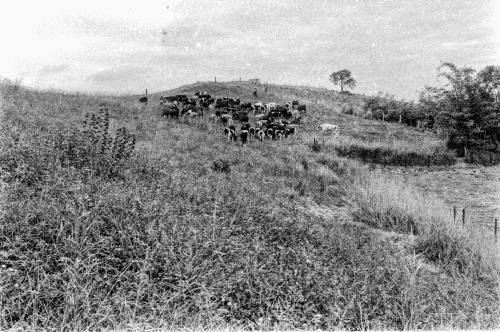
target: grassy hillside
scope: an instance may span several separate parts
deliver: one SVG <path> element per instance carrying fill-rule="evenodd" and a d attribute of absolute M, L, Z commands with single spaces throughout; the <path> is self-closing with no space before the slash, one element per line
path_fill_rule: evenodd
<path fill-rule="evenodd" d="M 411 142 L 416 150 L 424 135 L 403 126 L 372 121 L 336 113 L 336 108 L 345 101 L 360 102 L 360 95 L 341 95 L 323 89 L 272 86 L 263 101 L 284 101 L 291 98 L 307 101 L 309 109 L 296 137 L 281 141 L 252 141 L 245 147 L 224 140 L 221 126 L 205 120 L 169 120 L 159 117 L 155 94 L 148 105 L 139 104 L 136 97 L 105 97 L 39 92 L 5 85 L 1 86 L 0 174 L 0 224 L 0 326 L 5 329 L 15 326 L 81 329 L 139 327 L 190 328 L 303 328 L 346 329 L 491 328 L 499 326 L 498 271 L 479 243 L 462 226 L 450 225 L 437 198 L 424 196 L 379 172 L 370 171 L 359 162 L 337 156 L 338 141 L 313 131 L 318 122 L 339 123 L 343 139 L 386 143 Z M 191 93 L 204 89 L 215 95 L 235 96 L 251 101 L 253 87 L 242 81 L 221 84 L 199 83 L 164 93 Z M 95 112 L 96 122 L 84 133 L 84 113 Z M 314 138 L 326 141 L 319 152 L 309 148 Z M 128 157 L 128 133 L 136 136 L 133 153 Z M 103 102 L 109 107 L 109 117 L 99 117 L 98 109 Z"/>

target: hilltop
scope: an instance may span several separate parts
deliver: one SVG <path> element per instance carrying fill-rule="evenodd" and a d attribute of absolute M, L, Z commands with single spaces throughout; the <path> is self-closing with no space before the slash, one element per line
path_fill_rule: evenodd
<path fill-rule="evenodd" d="M 259 88 L 259 100 L 282 102 L 295 98 L 307 103 L 308 109 L 295 137 L 279 141 L 252 141 L 245 146 L 224 140 L 221 124 L 204 119 L 162 119 L 158 107 L 160 95 L 190 94 L 203 89 L 217 96 L 230 96 L 252 101 L 253 85 L 243 82 L 194 84 L 152 95 L 147 105 L 139 103 L 137 96 L 116 97 L 53 93 L 2 86 L 2 127 L 0 132 L 1 208 L 0 281 L 3 286 L 0 298 L 0 325 L 3 329 L 14 327 L 86 329 L 107 328 L 296 328 L 349 329 L 492 328 L 499 326 L 498 271 L 476 239 L 462 226 L 449 223 L 449 209 L 439 198 L 421 194 L 410 186 L 343 155 L 375 162 L 400 163 L 404 160 L 421 165 L 431 156 L 436 164 L 451 155 L 441 138 L 401 125 L 339 113 L 342 103 L 361 104 L 363 96 L 337 93 L 324 89 L 270 85 L 267 96 Z M 313 128 L 322 121 L 341 125 L 341 139 L 320 134 Z M 314 149 L 310 146 L 315 138 L 322 143 Z M 108 111 L 98 111 L 105 104 Z"/>

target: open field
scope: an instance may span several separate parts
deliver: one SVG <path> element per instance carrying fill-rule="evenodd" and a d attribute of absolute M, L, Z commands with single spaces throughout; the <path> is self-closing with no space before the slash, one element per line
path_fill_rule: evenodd
<path fill-rule="evenodd" d="M 0 327 L 5 329 L 14 326 L 80 329 L 140 327 L 187 328 L 281 328 L 365 329 L 498 328 L 500 323 L 498 267 L 488 254 L 489 249 L 465 228 L 448 223 L 449 206 L 439 198 L 423 194 L 416 187 L 353 160 L 337 156 L 338 148 L 356 142 L 368 144 L 375 139 L 397 156 L 405 153 L 426 154 L 419 143 L 424 139 L 434 142 L 440 156 L 449 154 L 438 139 L 397 124 L 389 124 L 337 113 L 343 101 L 360 102 L 360 95 L 339 95 L 324 89 L 270 85 L 270 92 L 259 100 L 283 102 L 293 98 L 308 101 L 308 110 L 296 137 L 280 141 L 252 141 L 244 147 L 224 140 L 221 126 L 206 119 L 170 120 L 159 117 L 159 95 L 151 95 L 149 105 L 139 104 L 134 96 L 113 97 L 63 94 L 17 89 L 3 85 L 0 142 L 1 193 L 0 198 Z M 190 93 L 203 89 L 214 95 L 236 97 L 252 102 L 252 86 L 245 82 L 197 83 L 164 94 Z M 97 113 L 102 102 L 109 107 L 109 118 L 98 122 L 93 144 L 83 132 L 84 113 Z M 106 148 L 105 138 L 113 139 L 121 126 L 136 137 L 130 157 L 125 150 Z M 341 143 L 314 130 L 316 123 L 331 122 L 341 126 Z M 325 142 L 317 153 L 309 147 L 314 138 Z"/>

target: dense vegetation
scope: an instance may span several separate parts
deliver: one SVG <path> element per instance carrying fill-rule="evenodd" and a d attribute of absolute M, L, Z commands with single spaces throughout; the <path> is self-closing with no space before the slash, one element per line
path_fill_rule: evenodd
<path fill-rule="evenodd" d="M 445 209 L 435 197 L 425 197 L 378 172 L 371 172 L 359 163 L 338 157 L 333 140 L 313 132 L 314 122 L 333 121 L 331 111 L 322 105 L 311 105 L 299 136 L 289 141 L 253 142 L 244 148 L 224 141 L 220 126 L 204 119 L 183 121 L 161 119 L 154 106 L 139 105 L 135 99 L 49 93 L 2 85 L 0 156 L 0 329 L 22 326 L 65 329 L 86 329 L 134 327 L 195 328 L 302 328 L 347 329 L 490 328 L 499 327 L 498 272 L 479 243 L 461 225 L 449 225 Z M 335 114 L 335 122 L 350 124 L 343 131 L 354 140 L 366 141 L 375 136 L 387 142 L 404 137 L 409 146 L 399 151 L 415 150 L 422 134 L 402 126 Z M 251 87 L 214 84 L 205 88 L 220 95 L 251 95 Z M 296 95 L 321 93 L 272 86 L 268 99 L 287 98 L 283 92 Z M 326 140 L 320 149 L 309 149 L 312 139 Z M 205 87 L 201 84 L 183 89 L 190 93 Z"/>
<path fill-rule="evenodd" d="M 426 87 L 420 96 L 419 103 L 399 101 L 390 95 L 369 97 L 366 102 L 365 107 L 371 111 L 371 118 L 392 122 L 401 122 L 410 126 L 417 126 L 418 122 L 422 122 L 426 128 L 435 132 L 447 139 L 447 146 L 456 151 L 459 156 L 470 162 L 491 163 L 500 163 L 500 66 L 487 66 L 478 72 L 469 67 L 460 68 L 451 63 L 443 63 L 438 69 L 438 77 L 445 79 L 444 87 Z"/>

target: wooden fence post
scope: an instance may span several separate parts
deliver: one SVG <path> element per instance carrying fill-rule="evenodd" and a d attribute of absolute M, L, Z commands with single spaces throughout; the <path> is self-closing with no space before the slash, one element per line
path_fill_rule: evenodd
<path fill-rule="evenodd" d="M 453 218 L 454 222 L 456 222 L 456 218 L 457 212 L 456 205 L 454 205 L 453 208 Z"/>
<path fill-rule="evenodd" d="M 462 210 L 462 220 L 464 226 L 465 224 L 466 210 L 464 207 Z"/>
<path fill-rule="evenodd" d="M 498 223 L 497 219 L 495 217 L 494 230 L 495 240 L 497 239 L 497 235 Z"/>

